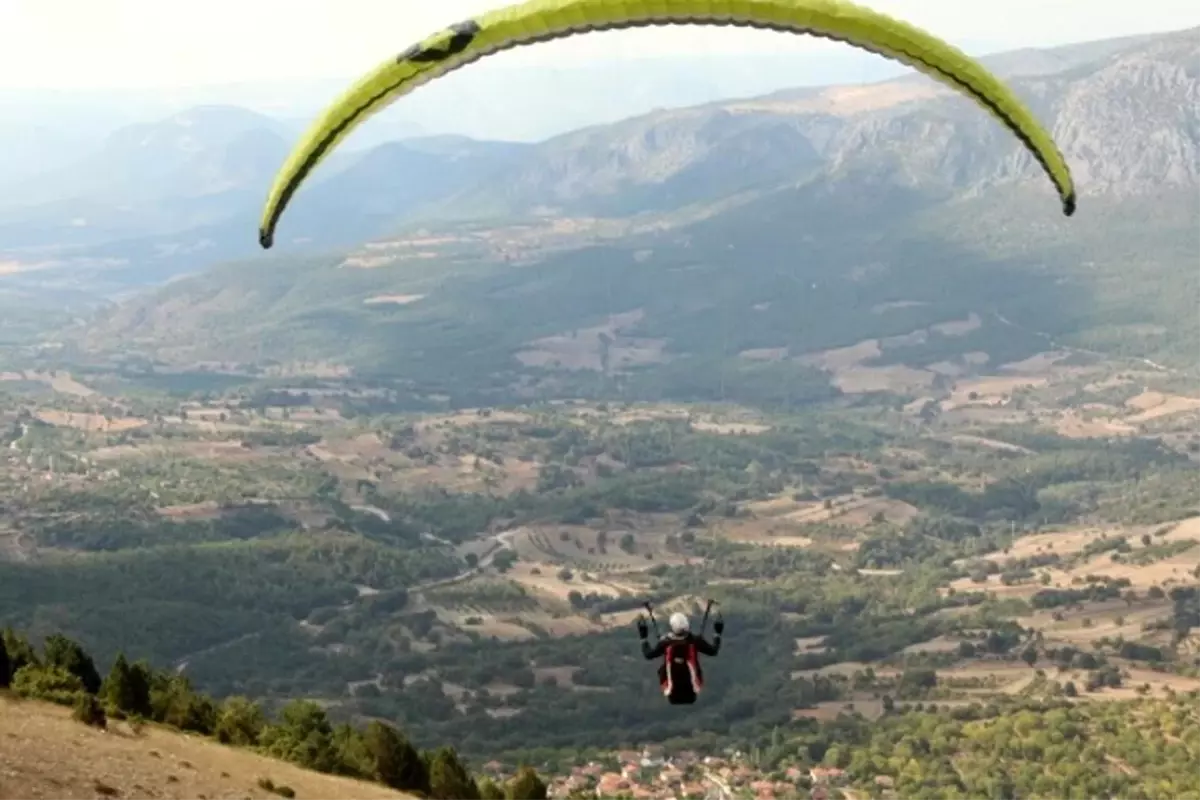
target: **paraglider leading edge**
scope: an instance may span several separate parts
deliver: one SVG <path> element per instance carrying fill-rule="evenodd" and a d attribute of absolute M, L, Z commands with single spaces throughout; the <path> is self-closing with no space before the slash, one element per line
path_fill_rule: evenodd
<path fill-rule="evenodd" d="M 840 42 L 910 65 L 972 98 L 1020 139 L 1054 184 L 1067 217 L 1076 211 L 1076 191 L 1069 168 L 1050 135 L 1012 91 L 974 59 L 949 44 L 913 26 L 845 0 L 675 0 L 669 4 L 647 0 L 530 0 L 519 4 L 497 9 L 440 31 L 385 62 L 351 87 L 313 123 L 276 176 L 265 206 L 259 230 L 259 244 L 265 249 L 272 247 L 277 221 L 300 185 L 325 156 L 360 122 L 423 84 L 497 52 L 591 32 L 638 27 L 694 24 L 751 28 L 810 35 Z"/>

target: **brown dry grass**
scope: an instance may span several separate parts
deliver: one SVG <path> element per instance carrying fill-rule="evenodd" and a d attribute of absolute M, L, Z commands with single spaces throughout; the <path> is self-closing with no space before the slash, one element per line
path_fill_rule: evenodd
<path fill-rule="evenodd" d="M 442 457 L 436 465 L 425 464 L 402 471 L 395 476 L 396 481 L 406 487 L 424 486 L 431 487 L 436 486 L 462 492 L 509 494 L 523 489 L 532 490 L 536 487 L 540 465 L 534 462 L 507 457 L 501 466 L 482 458 L 477 459 L 473 454 L 463 454 L 456 457 Z"/>
<path fill-rule="evenodd" d="M 1028 455 L 1032 455 L 1033 451 L 1021 446 L 998 440 L 985 437 L 967 434 L 958 434 L 950 436 L 950 441 L 961 444 L 978 446 L 1001 451 Z"/>
<path fill-rule="evenodd" d="M 701 419 L 692 422 L 692 427 L 697 430 L 722 435 L 757 435 L 770 430 L 772 426 L 759 423 L 739 422 L 721 422 Z"/>
<path fill-rule="evenodd" d="M 791 672 L 792 679 L 809 678 L 819 674 L 826 676 L 839 675 L 849 678 L 856 672 L 872 669 L 878 678 L 885 678 L 894 677 L 900 675 L 900 670 L 876 664 L 849 661 L 841 662 L 816 669 L 802 670 L 795 670 Z"/>
<path fill-rule="evenodd" d="M 1087 604 L 1081 609 L 1046 609 L 1017 619 L 1018 624 L 1041 631 L 1048 642 L 1059 642 L 1079 646 L 1088 646 L 1092 642 L 1105 637 L 1113 638 L 1120 636 L 1131 641 L 1144 641 L 1147 637 L 1142 625 L 1152 621 L 1170 617 L 1171 605 L 1169 601 L 1153 602 L 1141 601 L 1130 606 L 1121 600 Z M 1082 625 L 1085 619 L 1092 621 L 1089 627 Z M 1060 619 L 1054 619 L 1056 611 Z"/>
<path fill-rule="evenodd" d="M 984 694 L 991 693 L 1018 694 L 1035 680 L 1037 668 L 1045 665 L 1037 664 L 1032 668 L 1022 663 L 991 661 L 969 661 L 951 668 L 938 670 L 939 680 L 947 682 L 970 679 L 983 680 L 988 684 L 984 687 L 964 691 Z M 1163 694 L 1168 688 L 1179 693 L 1200 689 L 1200 680 L 1132 666 L 1122 688 L 1108 688 L 1081 694 L 1080 701 L 1113 701 L 1139 698 L 1137 687 L 1149 683 L 1151 696 Z M 1075 670 L 1061 671 L 1046 669 L 1046 677 L 1059 683 L 1074 682 L 1081 690 L 1087 679 L 1086 672 Z"/>
<path fill-rule="evenodd" d="M 1052 552 L 1064 557 L 1076 554 L 1089 544 L 1105 535 L 1112 535 L 1112 531 L 1101 528 L 1090 527 L 1049 532 L 1029 535 L 1018 538 L 1009 549 L 1008 553 L 994 552 L 987 555 L 985 559 L 1002 562 L 1010 558 L 1019 559 L 1026 558 L 1043 553 Z"/>
<path fill-rule="evenodd" d="M 1126 401 L 1126 406 L 1139 412 L 1128 417 L 1127 421 L 1133 423 L 1142 423 L 1168 416 L 1186 412 L 1200 410 L 1200 399 L 1178 395 L 1171 395 L 1153 391 L 1148 391 Z"/>
<path fill-rule="evenodd" d="M 824 644 L 826 637 L 822 636 L 795 638 L 795 653 L 797 654 L 826 652 L 828 649 Z"/>
<path fill-rule="evenodd" d="M 638 529 L 628 531 L 634 538 L 633 553 L 628 553 L 619 548 L 619 542 L 626 530 L 606 531 L 605 553 L 600 551 L 598 530 L 582 526 L 555 525 L 551 526 L 526 526 L 512 532 L 512 547 L 523 561 L 532 562 L 543 571 L 545 577 L 554 575 L 562 565 L 577 573 L 581 570 L 600 573 L 617 572 L 640 572 L 659 564 L 683 564 L 689 560 L 684 556 L 666 551 L 667 536 L 676 520 L 668 517 L 660 527 L 656 518 L 649 517 L 639 521 Z M 571 583 L 577 583 L 582 577 L 577 575 Z"/>
<path fill-rule="evenodd" d="M 882 497 L 871 498 L 858 496 L 835 499 L 830 508 L 825 508 L 823 501 L 796 501 L 786 492 L 767 500 L 748 503 L 746 507 L 753 515 L 754 519 L 722 522 L 720 530 L 729 538 L 743 541 L 782 544 L 781 537 L 802 536 L 803 526 L 823 522 L 831 522 L 852 527 L 866 527 L 879 515 L 888 522 L 902 525 L 919 514 L 918 509 L 906 503 Z"/>
<path fill-rule="evenodd" d="M 0 798 L 42 798 L 90 800 L 99 796 L 158 798 L 260 799 L 278 798 L 257 785 L 259 778 L 268 778 L 277 786 L 290 786 L 299 798 L 326 798 L 330 800 L 409 797 L 383 786 L 324 775 L 208 740 L 147 726 L 136 737 L 125 724 L 111 723 L 108 733 L 72 721 L 68 709 L 32 701 L 19 701 L 0 695 Z"/>
<path fill-rule="evenodd" d="M 1191 572 L 1200 566 L 1200 544 L 1182 553 L 1147 564 L 1121 563 L 1112 561 L 1111 553 L 1102 553 L 1068 570 L 1049 568 L 1036 570 L 1049 574 L 1052 587 L 1070 587 L 1073 579 L 1094 575 L 1129 579 L 1134 590 L 1143 591 L 1154 585 L 1162 586 L 1171 581 L 1189 581 Z M 1083 528 L 1028 535 L 1016 540 L 1007 553 L 995 552 L 985 555 L 985 559 L 1001 563 L 1011 559 L 1020 559 L 1043 553 L 1055 553 L 1064 557 L 1075 555 L 1090 543 L 1102 537 L 1122 536 L 1130 543 L 1134 554 L 1142 548 L 1141 535 L 1154 532 L 1155 527 Z M 958 579 L 950 585 L 957 591 L 989 591 L 1001 596 L 1030 596 L 1044 587 L 1036 581 L 1007 587 L 1000 584 L 998 575 L 991 575 L 986 583 L 976 583 L 967 578 Z M 1153 536 L 1153 545 L 1193 539 L 1200 540 L 1200 518 L 1190 518 L 1175 524 L 1164 536 Z"/>
<path fill-rule="evenodd" d="M 433 435 L 440 429 L 471 426 L 485 424 L 508 423 L 524 423 L 532 421 L 533 417 L 529 413 L 497 410 L 491 412 L 486 416 L 481 416 L 478 409 L 466 409 L 453 414 L 440 415 L 424 417 L 414 424 L 414 428 L 420 435 Z"/>
<path fill-rule="evenodd" d="M 940 636 L 931 640 L 911 645 L 900 651 L 905 654 L 928 653 L 940 653 L 953 652 L 957 650 L 961 641 L 960 639 L 948 636 Z"/>
<path fill-rule="evenodd" d="M 220 516 L 221 512 L 219 504 L 215 501 L 204 501 L 196 503 L 161 507 L 156 510 L 160 515 L 176 519 L 211 519 Z"/>
<path fill-rule="evenodd" d="M 244 448 L 239 441 L 215 441 L 211 442 L 198 441 L 194 442 L 160 443 L 145 445 L 120 445 L 98 448 L 88 453 L 89 458 L 96 461 L 118 460 L 124 458 L 189 458 L 231 461 L 247 461 L 263 458 L 264 454 L 251 448 Z"/>
<path fill-rule="evenodd" d="M 956 384 L 949 398 L 942 401 L 942 410 L 947 411 L 971 405 L 997 405 L 1003 403 L 1006 396 L 1011 396 L 1016 389 L 1044 386 L 1049 382 L 1047 378 L 1040 376 L 1015 376 L 1009 377 L 987 376 L 974 379 L 961 381 Z M 975 400 L 971 399 L 971 394 L 975 394 Z"/>
<path fill-rule="evenodd" d="M 483 637 L 504 641 L 523 641 L 537 638 L 532 631 L 520 624 L 519 617 L 514 615 L 494 614 L 432 607 L 439 619 L 464 630 L 477 633 Z M 466 620 L 479 620 L 469 624 Z"/>
<path fill-rule="evenodd" d="M 63 372 L 58 372 L 53 375 L 48 372 L 42 372 L 34 370 L 29 370 L 18 372 L 0 372 L 0 381 L 27 381 L 44 383 L 57 392 L 80 397 L 91 397 L 98 394 L 95 390 L 73 379 L 69 373 Z"/>
<path fill-rule="evenodd" d="M 576 590 L 585 595 L 590 594 L 612 597 L 618 597 L 624 592 L 636 591 L 636 587 L 607 580 L 589 580 L 582 574 L 583 570 L 571 570 L 572 576 L 570 580 L 562 580 L 556 576 L 561 567 L 543 562 L 522 562 L 513 566 L 506 574 L 508 578 L 532 592 L 543 596 L 559 603 L 566 603 L 569 593 Z"/>
<path fill-rule="evenodd" d="M 1137 432 L 1134 427 L 1119 421 L 1094 417 L 1090 418 L 1084 416 L 1074 410 L 1066 410 L 1055 421 L 1054 426 L 1057 433 L 1068 438 L 1088 438 L 1097 437 L 1101 438 L 1132 435 Z"/>
<path fill-rule="evenodd" d="M 97 414 L 51 410 L 41 410 L 35 413 L 36 418 L 47 424 L 64 427 L 69 427 L 91 433 L 114 433 L 139 428 L 148 424 L 146 420 L 134 417 L 118 418 L 107 418 L 103 415 Z"/>
<path fill-rule="evenodd" d="M 794 709 L 793 714 L 793 719 L 811 719 L 821 721 L 833 721 L 841 714 L 851 715 L 858 713 L 870 720 L 879 719 L 883 714 L 883 701 L 868 697 L 843 701 L 831 701 L 818 703 L 814 708 L 802 709 Z"/>

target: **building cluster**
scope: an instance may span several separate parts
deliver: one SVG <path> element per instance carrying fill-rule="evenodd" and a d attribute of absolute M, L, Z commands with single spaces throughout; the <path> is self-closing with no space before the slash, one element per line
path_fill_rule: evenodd
<path fill-rule="evenodd" d="M 688 751 L 667 755 L 653 746 L 640 751 L 622 751 L 615 754 L 615 763 L 592 762 L 572 768 L 569 773 L 555 777 L 549 786 L 548 797 L 557 799 L 590 797 L 603 798 L 632 798 L 636 800 L 732 800 L 736 798 L 753 798 L 757 800 L 787 800 L 799 797 L 810 797 L 814 800 L 830 800 L 830 790 L 844 784 L 844 770 L 825 767 L 787 767 L 765 774 L 734 754 L 727 757 L 704 756 Z"/>

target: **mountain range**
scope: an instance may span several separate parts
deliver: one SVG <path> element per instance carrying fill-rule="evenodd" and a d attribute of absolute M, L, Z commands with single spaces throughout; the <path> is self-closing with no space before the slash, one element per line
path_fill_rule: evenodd
<path fill-rule="evenodd" d="M 526 146 L 453 137 L 454 148 L 430 147 L 420 140 L 388 142 L 373 148 L 350 149 L 326 163 L 297 199 L 284 223 L 283 232 L 302 231 L 302 245 L 346 245 L 387 230 L 389 225 L 421 208 L 431 218 L 519 213 L 541 204 L 577 206 L 600 214 L 683 204 L 725 191 L 742 158 L 754 162 L 733 183 L 768 182 L 846 124 L 879 117 L 860 113 L 873 103 L 888 107 L 933 91 L 927 78 L 911 76 L 860 90 L 873 100 L 847 101 L 855 89 L 805 89 L 780 92 L 753 103 L 727 102 L 653 113 L 612 125 L 595 126 Z M 274 118 L 238 107 L 207 105 L 174 114 L 158 122 L 137 124 L 116 130 L 95 150 L 53 168 L 6 181 L 0 201 L 0 254 L 26 268 L 66 268 L 78 282 L 102 292 L 161 282 L 209 263 L 253 253 L 253 230 L 268 183 L 307 120 Z M 1131 50 L 1151 39 L 1137 38 L 1001 54 L 986 59 L 1001 75 L 1033 77 L 1059 73 Z M 25 125 L 8 133 L 24 142 L 26 160 L 43 163 L 28 150 L 58 141 L 50 132 Z M 975 109 L 955 97 L 948 105 L 970 120 Z M 981 129 L 989 130 L 987 119 L 975 119 Z M 396 127 L 387 123 L 378 126 L 384 134 Z M 418 93 L 407 106 L 424 102 Z M 373 123 L 357 135 L 371 135 Z"/>
<path fill-rule="evenodd" d="M 139 341 L 159 357 L 196 360 L 339 355 L 361 368 L 434 374 L 450 355 L 494 373 L 516 368 L 513 357 L 531 341 L 605 323 L 608 316 L 642 308 L 643 318 L 624 333 L 682 353 L 730 354 L 728 342 L 703 344 L 715 313 L 742 313 L 790 286 L 825 287 L 863 305 L 917 300 L 894 295 L 914 286 L 904 275 L 950 275 L 956 292 L 964 278 L 975 287 L 956 298 L 945 284 L 928 286 L 946 301 L 927 319 L 914 311 L 891 316 L 915 327 L 945 321 L 935 316 L 1007 305 L 1007 319 L 1044 305 L 1053 320 L 1031 314 L 1040 333 L 1116 342 L 1133 353 L 1181 356 L 1185 349 L 1162 328 L 1187 322 L 1188 259 L 1200 197 L 1200 28 L 1184 31 L 993 56 L 990 62 L 1053 130 L 1081 188 L 1080 210 L 1072 220 L 1061 219 L 1048 182 L 1014 138 L 974 104 L 923 76 L 907 75 L 877 84 L 796 89 L 648 114 L 527 144 L 438 137 L 393 142 L 340 157 L 299 193 L 280 227 L 278 253 L 251 255 L 259 201 L 290 143 L 286 124 L 241 110 L 213 106 L 111 136 L 103 155 L 71 173 L 76 199 L 17 209 L 0 230 L 0 243 L 18 253 L 69 243 L 100 263 L 90 274 L 111 289 L 156 283 L 221 259 L 249 257 L 144 294 L 105 312 L 80 340 L 88 350 Z M 755 325 L 740 327 L 740 349 L 835 346 L 874 334 L 873 325 L 839 325 L 797 339 L 783 317 L 759 313 Z M 1121 268 L 1171 282 L 1174 291 L 1146 290 L 1154 299 L 1121 296 Z M 423 230 L 437 232 L 419 258 L 398 256 Z M 497 309 L 500 297 L 527 298 L 535 305 Z M 347 249 L 369 238 L 384 241 L 346 257 Z M 421 297 L 420 302 L 366 302 L 387 296 Z M 383 269 L 344 269 L 364 262 Z M 811 302 L 797 297 L 790 314 Z"/>

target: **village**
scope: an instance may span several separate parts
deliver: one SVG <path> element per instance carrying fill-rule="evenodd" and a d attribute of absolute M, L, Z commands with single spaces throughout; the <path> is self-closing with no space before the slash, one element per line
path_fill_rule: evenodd
<path fill-rule="evenodd" d="M 854 794 L 843 789 L 846 777 L 845 772 L 835 767 L 785 767 L 767 773 L 752 766 L 744 753 L 730 750 L 724 757 L 699 755 L 689 750 L 669 755 L 661 747 L 650 745 L 641 751 L 627 750 L 614 753 L 611 760 L 590 762 L 572 767 L 569 774 L 555 776 L 550 782 L 547 794 L 549 798 L 634 798 L 638 800 L 731 800 L 735 798 L 753 798 L 757 800 L 789 800 L 795 798 L 811 798 L 815 800 L 836 800 L 839 796 L 853 800 Z M 497 761 L 484 766 L 485 771 L 498 775 L 504 769 Z M 887 792 L 889 779 L 884 777 L 877 784 Z"/>

